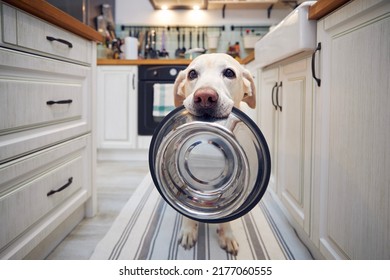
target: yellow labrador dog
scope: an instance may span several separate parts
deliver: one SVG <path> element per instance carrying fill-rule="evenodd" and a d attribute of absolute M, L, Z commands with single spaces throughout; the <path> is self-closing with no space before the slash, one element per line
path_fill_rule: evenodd
<path fill-rule="evenodd" d="M 234 106 L 239 108 L 241 101 L 245 102 L 252 108 L 256 106 L 255 89 L 254 82 L 251 73 L 230 56 L 226 54 L 218 53 L 216 54 L 205 54 L 195 58 L 187 68 L 179 73 L 174 84 L 174 94 L 175 106 L 184 105 L 187 110 L 192 114 L 197 116 L 208 115 L 212 117 L 222 118 L 228 116 Z M 218 226 L 217 232 L 220 246 L 228 252 L 236 256 L 240 247 L 236 241 L 229 223 L 223 223 Z M 197 236 L 198 222 L 185 217 L 183 221 L 179 242 L 185 249 L 189 249 L 193 247 L 197 240 Z"/>

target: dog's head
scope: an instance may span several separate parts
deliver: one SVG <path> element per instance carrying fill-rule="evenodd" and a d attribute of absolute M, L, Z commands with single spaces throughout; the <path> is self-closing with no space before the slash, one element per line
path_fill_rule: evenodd
<path fill-rule="evenodd" d="M 230 56 L 226 54 L 219 53 L 217 54 L 205 54 L 195 58 L 187 68 L 179 73 L 174 84 L 174 94 L 175 106 L 179 106 L 183 104 L 190 113 L 197 116 L 206 115 L 219 118 L 229 115 L 233 106 L 238 107 L 241 101 L 246 102 L 251 108 L 255 108 L 256 103 L 254 82 L 251 73 Z"/>

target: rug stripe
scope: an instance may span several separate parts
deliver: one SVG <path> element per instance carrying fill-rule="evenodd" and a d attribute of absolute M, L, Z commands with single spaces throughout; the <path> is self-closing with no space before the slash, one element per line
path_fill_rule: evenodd
<path fill-rule="evenodd" d="M 142 260 L 150 259 L 150 257 L 153 253 L 156 238 L 161 228 L 161 224 L 162 218 L 165 212 L 166 204 L 160 198 L 158 203 L 157 202 L 152 215 L 151 216 L 150 221 L 147 228 L 145 229 L 144 234 L 142 240 L 139 245 L 137 251 L 135 255 L 135 259 Z M 149 229 L 155 229 L 154 231 Z"/>
<path fill-rule="evenodd" d="M 170 260 L 176 259 L 177 252 L 178 248 L 178 229 L 180 229 L 182 221 L 181 216 L 179 215 L 175 215 L 175 221 L 172 233 L 172 238 L 170 239 L 169 246 L 168 256 L 167 259 Z"/>
<path fill-rule="evenodd" d="M 255 230 L 255 226 L 253 225 L 251 217 L 251 213 L 248 214 L 243 216 L 243 218 L 245 222 L 247 228 L 249 240 L 251 240 L 252 253 L 254 254 L 255 258 L 256 259 L 261 260 L 266 260 L 265 253 L 262 248 L 263 248 L 261 240 L 259 239 L 257 234 Z"/>
<path fill-rule="evenodd" d="M 112 251 L 108 259 L 112 260 L 114 259 L 118 259 L 120 255 L 124 245 L 126 242 L 130 233 L 134 226 L 136 221 L 138 218 L 144 207 L 146 202 L 150 195 L 151 190 L 154 188 L 150 184 L 147 190 L 144 194 L 140 202 L 135 210 L 133 215 L 131 215 L 129 221 L 126 226 L 126 227 L 122 233 L 122 234 L 117 242 L 114 246 Z"/>
<path fill-rule="evenodd" d="M 206 233 L 206 228 L 204 223 L 199 223 L 198 228 L 198 235 L 197 248 L 197 252 L 196 259 L 199 260 L 205 260 L 206 258 L 206 244 L 208 237 L 208 236 Z"/>

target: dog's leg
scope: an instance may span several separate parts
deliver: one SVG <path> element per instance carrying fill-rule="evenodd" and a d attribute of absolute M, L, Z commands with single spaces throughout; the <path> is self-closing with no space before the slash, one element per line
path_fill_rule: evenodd
<path fill-rule="evenodd" d="M 191 249 L 195 244 L 197 240 L 198 236 L 198 222 L 190 219 L 186 217 L 183 217 L 183 221 L 182 223 L 181 230 L 178 242 L 187 250 Z"/>
<path fill-rule="evenodd" d="M 219 225 L 217 230 L 219 242 L 220 247 L 235 256 L 237 255 L 239 249 L 239 245 L 234 236 L 233 233 L 230 223 L 223 223 Z"/>

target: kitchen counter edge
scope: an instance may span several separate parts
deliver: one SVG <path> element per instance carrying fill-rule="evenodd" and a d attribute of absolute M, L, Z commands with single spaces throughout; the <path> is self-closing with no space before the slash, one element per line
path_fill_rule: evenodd
<path fill-rule="evenodd" d="M 351 0 L 318 0 L 316 3 L 309 7 L 309 16 L 308 16 L 310 20 L 318 20 L 334 11 Z"/>
<path fill-rule="evenodd" d="M 97 64 L 98 66 L 109 65 L 116 66 L 123 65 L 121 66 L 130 65 L 128 66 L 133 65 L 137 66 L 142 65 L 188 65 L 190 64 L 192 60 L 190 59 L 136 59 L 132 60 L 114 59 L 105 59 L 101 58 L 97 60 Z M 254 52 L 251 52 L 248 56 L 243 59 L 238 60 L 240 63 L 245 65 L 254 60 Z"/>
<path fill-rule="evenodd" d="M 92 41 L 101 42 L 103 41 L 103 36 L 91 27 L 85 24 L 66 13 L 45 1 L 41 0 L 2 0 L 2 2 L 7 3 L 13 6 L 31 14 L 37 17 L 80 36 L 84 38 Z"/>

